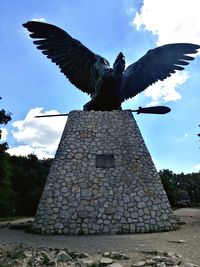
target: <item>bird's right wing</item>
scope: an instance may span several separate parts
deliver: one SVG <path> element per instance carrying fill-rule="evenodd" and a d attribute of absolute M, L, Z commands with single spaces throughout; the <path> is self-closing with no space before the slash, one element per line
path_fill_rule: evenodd
<path fill-rule="evenodd" d="M 53 62 L 58 65 L 61 71 L 69 80 L 73 84 L 78 88 L 84 92 L 89 94 L 93 94 L 96 83 L 98 79 L 106 70 L 110 68 L 107 60 L 100 56 L 94 53 L 77 40 L 71 37 L 68 33 L 61 29 L 53 25 L 45 23 L 33 21 L 30 21 L 22 25 L 26 28 L 31 32 L 30 37 L 37 40 L 33 42 L 42 53 L 48 57 Z"/>
<path fill-rule="evenodd" d="M 187 43 L 176 43 L 174 44 L 170 44 L 164 45 L 148 51 L 145 55 L 136 62 L 128 66 L 123 74 L 120 91 L 121 100 L 122 102 L 127 99 L 133 97 L 147 88 L 147 87 L 160 80 L 162 81 L 168 77 L 177 70 L 182 70 L 185 68 L 181 66 L 189 65 L 189 61 L 195 58 L 187 55 L 196 53 L 200 46 L 198 45 Z"/>

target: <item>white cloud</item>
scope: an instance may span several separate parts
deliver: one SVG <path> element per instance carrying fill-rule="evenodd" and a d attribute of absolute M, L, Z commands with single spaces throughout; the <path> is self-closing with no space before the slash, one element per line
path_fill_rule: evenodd
<path fill-rule="evenodd" d="M 173 78 L 170 77 L 163 81 L 159 81 L 153 85 L 147 88 L 144 93 L 145 93 L 146 96 L 151 97 L 152 101 L 151 101 L 150 105 L 156 105 L 162 102 L 166 103 L 167 102 L 172 101 L 176 101 L 181 99 L 181 96 L 179 92 L 177 92 L 175 88 L 177 87 L 177 88 L 184 83 L 188 79 L 188 75 L 185 71 L 181 73 L 176 72 L 173 76 Z"/>
<path fill-rule="evenodd" d="M 1 131 L 1 137 L 0 141 L 6 141 L 8 133 L 7 129 L 6 128 L 2 128 L 0 129 Z"/>
<path fill-rule="evenodd" d="M 196 164 L 194 167 L 194 169 L 199 170 L 200 172 L 200 164 Z"/>
<path fill-rule="evenodd" d="M 8 150 L 9 154 L 22 155 L 27 155 L 31 153 L 36 154 L 40 158 L 53 156 L 56 150 L 63 131 L 64 126 L 66 122 L 66 117 L 59 117 L 39 118 L 35 118 L 36 115 L 42 115 L 59 114 L 59 111 L 54 110 L 43 112 L 43 108 L 34 108 L 29 111 L 26 116 L 24 120 L 16 121 L 11 125 L 15 128 L 12 132 L 13 136 L 19 144 L 17 147 L 13 147 Z"/>
<path fill-rule="evenodd" d="M 46 22 L 46 19 L 42 17 L 40 18 L 33 18 L 32 21 L 45 22 Z"/>
<path fill-rule="evenodd" d="M 52 158 L 54 155 L 51 150 L 49 152 L 48 149 L 45 147 L 37 147 L 30 145 L 19 145 L 19 146 L 8 149 L 7 152 L 11 155 L 22 156 L 26 156 L 30 154 L 36 154 L 39 159 L 48 158 Z"/>
<path fill-rule="evenodd" d="M 199 0 L 144 0 L 143 5 L 133 20 L 133 24 L 137 30 L 144 30 L 152 32 L 157 38 L 156 44 L 157 46 L 169 43 L 182 42 L 186 42 L 199 44 L 200 42 L 199 6 Z M 159 82 L 152 86 L 148 89 L 146 94 L 151 97 L 153 103 L 157 103 L 171 101 L 175 101 L 181 98 L 181 94 L 176 91 L 176 87 L 184 83 L 188 77 L 186 73 L 182 75 L 179 71 L 177 75 L 173 75 L 164 82 Z"/>
<path fill-rule="evenodd" d="M 154 34 L 158 36 L 157 45 L 160 45 L 173 42 L 181 42 L 200 43 L 200 36 L 199 13 L 199 0 L 144 0 L 143 5 L 141 9 L 136 15 L 133 22 L 137 29 L 143 28 L 148 31 L 152 32 Z"/>

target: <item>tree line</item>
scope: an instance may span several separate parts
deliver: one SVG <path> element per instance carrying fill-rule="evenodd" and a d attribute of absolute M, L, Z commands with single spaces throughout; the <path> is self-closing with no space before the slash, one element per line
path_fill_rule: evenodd
<path fill-rule="evenodd" d="M 170 203 L 172 207 L 177 207 L 177 200 L 181 198 L 182 197 L 187 196 L 190 200 L 191 206 L 195 206 L 200 204 L 200 172 L 196 173 L 192 173 L 184 174 L 185 173 L 176 174 L 171 171 L 166 169 L 167 170 L 163 170 L 159 171 L 159 174 L 161 178 L 163 185 L 168 197 Z"/>
<path fill-rule="evenodd" d="M 44 159 L 42 160 L 38 159 L 36 155 L 31 154 L 27 156 L 12 156 L 7 153 L 8 145 L 6 142 L 0 144 L 0 216 L 8 216 L 12 215 L 27 216 L 34 216 L 37 208 L 38 203 L 46 181 L 47 176 L 49 172 L 52 161 L 52 159 Z M 170 203 L 172 207 L 176 207 L 176 201 L 178 197 L 186 195 L 190 198 L 191 205 L 195 205 L 200 203 L 200 172 L 188 174 L 180 173 L 182 174 L 176 174 L 169 170 L 161 170 L 159 173 Z M 3 109 L 0 112 L 0 124 L 7 124 L 11 119 L 11 114 Z M 1 129 L 0 131 L 0 140 L 1 138 Z"/>
<path fill-rule="evenodd" d="M 7 153 L 8 145 L 5 141 L 0 144 L 0 216 L 20 215 L 31 216 L 35 214 L 40 197 L 43 190 L 44 186 L 51 164 L 52 159 L 44 159 L 42 160 L 38 159 L 36 155 L 20 156 L 12 156 Z M 0 125 L 6 125 L 11 119 L 12 114 L 2 109 L 0 111 Z M 2 132 L 0 128 L 0 140 L 2 136 Z"/>
<path fill-rule="evenodd" d="M 32 216 L 35 214 L 40 197 L 43 190 L 44 186 L 50 167 L 52 159 L 45 159 L 41 160 L 37 158 L 37 156 L 32 154 L 27 156 L 10 156 L 7 152 L 1 153 L 0 158 L 4 157 L 3 163 L 0 167 L 0 216 L 8 216 L 12 215 L 23 216 Z M 4 169 L 4 172 L 1 171 Z"/>

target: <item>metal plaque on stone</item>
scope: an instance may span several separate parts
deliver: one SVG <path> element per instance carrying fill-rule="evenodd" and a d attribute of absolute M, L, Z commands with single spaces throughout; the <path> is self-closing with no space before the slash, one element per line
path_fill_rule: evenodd
<path fill-rule="evenodd" d="M 96 168 L 115 168 L 115 164 L 114 155 L 112 154 L 98 154 L 100 155 L 96 155 Z"/>

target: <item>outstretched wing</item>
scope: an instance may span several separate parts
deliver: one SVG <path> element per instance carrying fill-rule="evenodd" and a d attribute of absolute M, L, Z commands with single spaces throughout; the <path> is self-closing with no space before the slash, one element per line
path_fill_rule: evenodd
<path fill-rule="evenodd" d="M 95 85 L 100 75 L 109 68 L 109 62 L 105 59 L 100 56 L 95 54 L 77 40 L 71 37 L 68 33 L 61 29 L 55 26 L 50 24 L 33 21 L 30 21 L 22 25 L 26 28 L 31 32 L 30 37 L 37 40 L 33 42 L 42 53 L 48 57 L 53 62 L 58 65 L 61 71 L 69 80 L 74 85 L 81 90 L 91 95 L 94 91 Z"/>
<path fill-rule="evenodd" d="M 122 102 L 126 99 L 133 97 L 144 90 L 151 85 L 159 80 L 164 80 L 177 70 L 183 70 L 185 65 L 188 65 L 190 60 L 195 58 L 187 55 L 196 53 L 200 46 L 198 45 L 187 43 L 176 43 L 174 44 L 170 44 L 164 45 L 148 51 L 145 55 L 136 62 L 127 67 L 127 68 L 123 74 L 120 92 Z"/>

